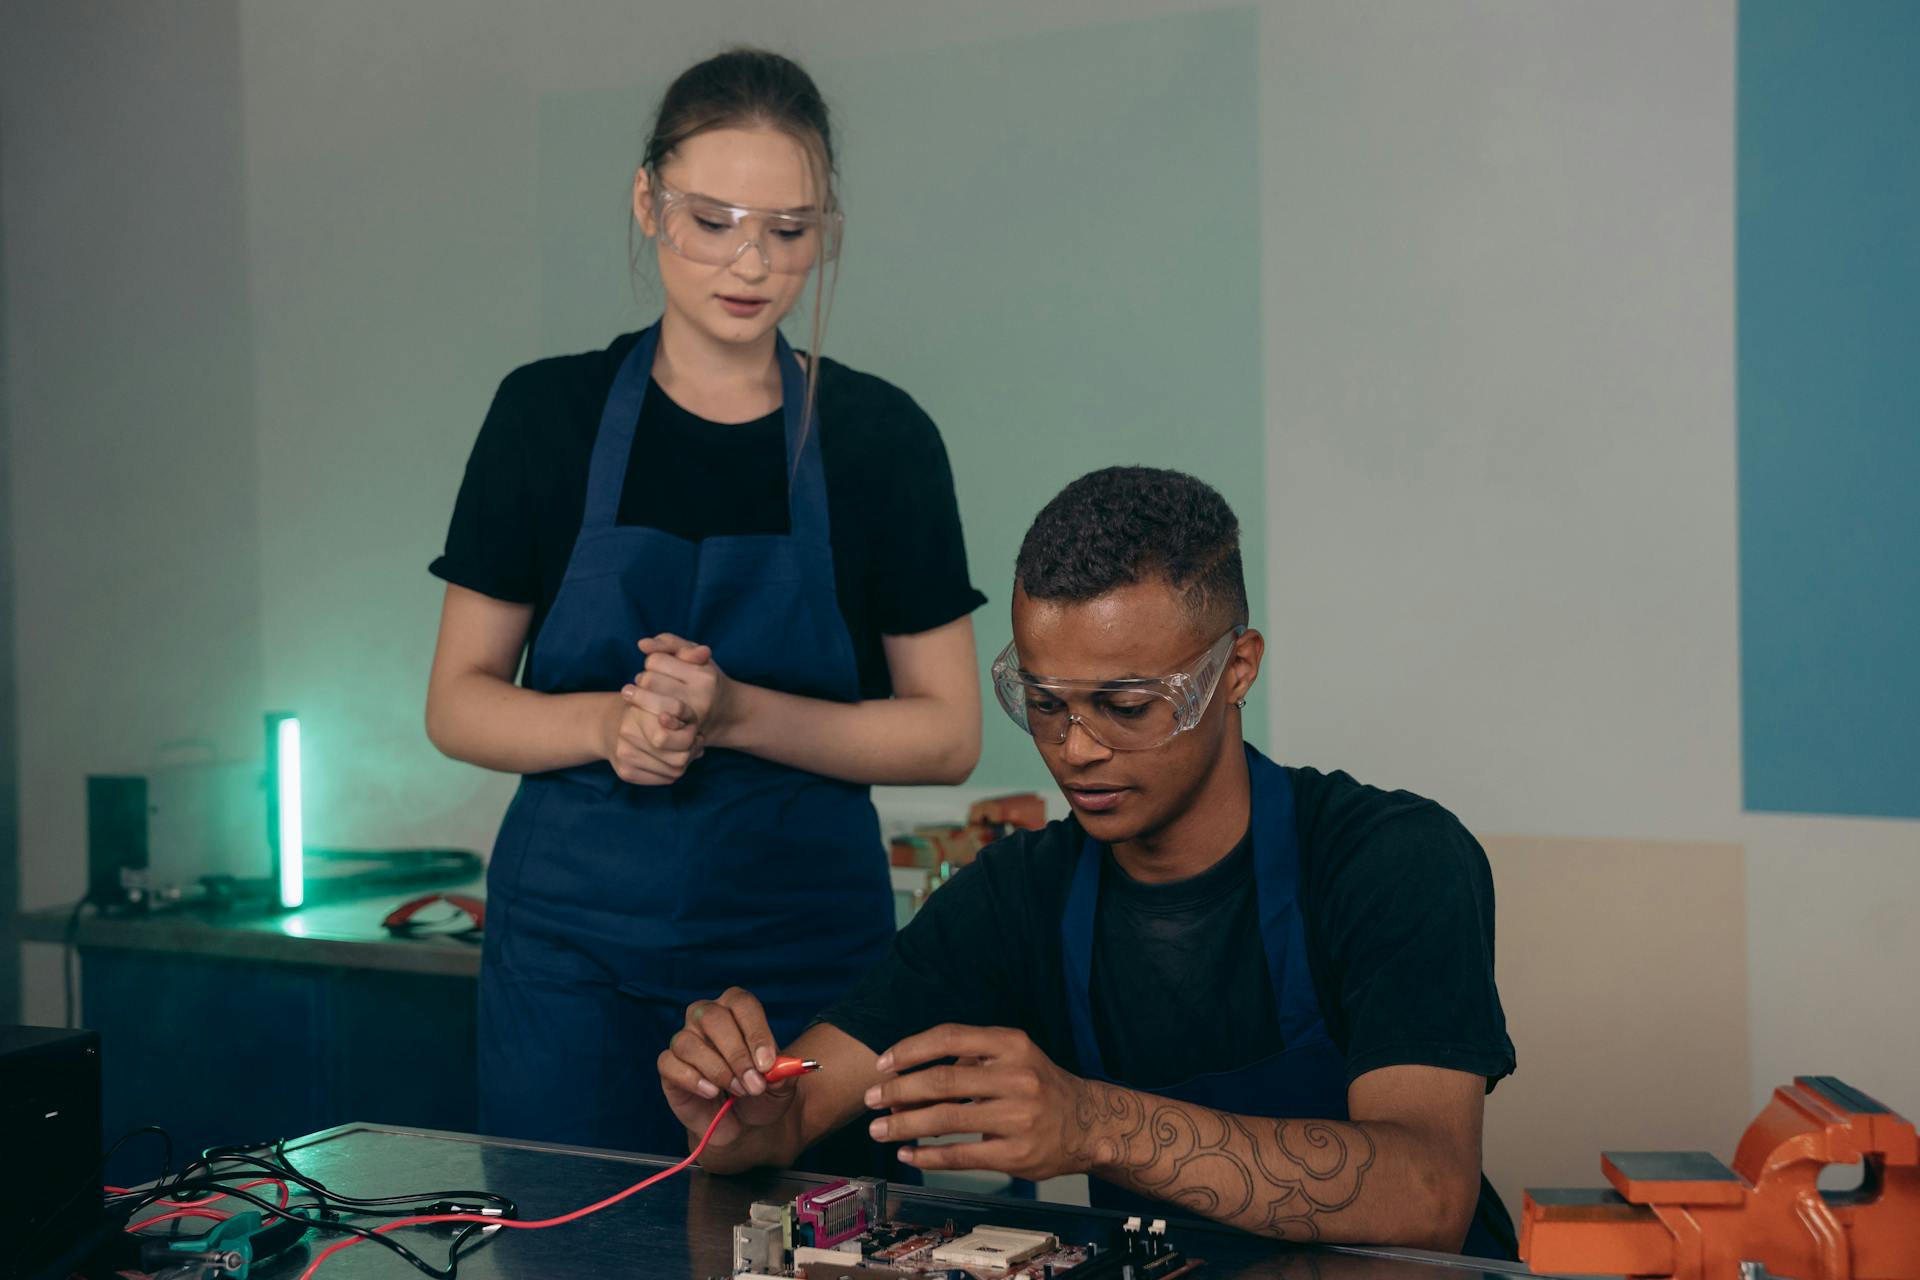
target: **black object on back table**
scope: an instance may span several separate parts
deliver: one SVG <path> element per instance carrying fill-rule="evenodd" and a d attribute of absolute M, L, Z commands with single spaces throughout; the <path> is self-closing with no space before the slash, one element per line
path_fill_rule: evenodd
<path fill-rule="evenodd" d="M 460 1280 L 584 1280 L 589 1277 L 723 1278 L 733 1271 L 733 1225 L 745 1221 L 754 1201 L 783 1200 L 832 1180 L 811 1174 L 761 1172 L 722 1179 L 694 1167 L 585 1219 L 546 1231 L 501 1231 L 461 1255 Z M 526 1221 L 561 1214 L 611 1195 L 672 1162 L 628 1154 L 357 1124 L 338 1127 L 285 1144 L 285 1155 L 302 1171 L 340 1192 L 362 1196 L 396 1195 L 447 1187 L 479 1187 L 512 1196 Z M 1288 1247 L 1199 1222 L 1174 1220 L 1167 1235 L 1184 1253 L 1205 1261 L 1195 1280 L 1230 1277 L 1313 1278 L 1317 1280 L 1459 1280 L 1476 1275 L 1528 1275 L 1526 1268 L 1406 1250 Z M 1111 1240 L 1124 1215 L 1060 1205 L 895 1186 L 890 1193 L 890 1218 L 936 1226 L 955 1219 L 963 1230 L 983 1225 L 1053 1233 L 1064 1243 Z M 314 1280 L 401 1280 L 418 1275 L 404 1261 L 368 1242 L 330 1256 Z M 254 1269 L 257 1280 L 292 1280 L 332 1238 L 312 1243 Z M 452 1229 L 408 1228 L 397 1235 L 430 1260 L 443 1261 Z"/>

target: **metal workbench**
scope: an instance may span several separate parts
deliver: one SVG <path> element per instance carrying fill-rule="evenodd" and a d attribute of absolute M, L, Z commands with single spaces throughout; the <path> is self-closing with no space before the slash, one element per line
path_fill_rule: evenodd
<path fill-rule="evenodd" d="M 726 1276 L 731 1270 L 731 1227 L 746 1220 L 751 1201 L 787 1198 L 828 1179 L 809 1174 L 762 1172 L 717 1178 L 694 1167 L 580 1222 L 544 1231 L 500 1231 L 461 1258 L 460 1280 L 598 1280 L 603 1277 L 694 1278 Z M 480 1138 L 445 1132 L 351 1123 L 287 1144 L 287 1154 L 300 1169 L 341 1192 L 365 1197 L 477 1188 L 511 1195 L 527 1220 L 556 1215 L 603 1198 L 669 1165 L 665 1160 L 614 1152 Z M 1169 1235 L 1184 1252 L 1207 1263 L 1195 1280 L 1262 1277 L 1297 1280 L 1456 1280 L 1474 1276 L 1530 1275 L 1525 1268 L 1410 1250 L 1284 1246 L 1202 1222 L 1174 1221 Z M 965 1228 L 985 1224 L 1045 1230 L 1071 1242 L 1107 1241 L 1121 1214 L 1070 1206 L 896 1186 L 892 1195 L 892 1218 L 936 1225 L 952 1218 Z M 362 1242 L 329 1258 L 316 1280 L 406 1280 L 419 1274 L 378 1245 Z M 435 1263 L 443 1261 L 449 1235 L 415 1227 L 399 1234 Z M 304 1248 L 255 1271 L 260 1280 L 291 1280 L 311 1259 Z"/>

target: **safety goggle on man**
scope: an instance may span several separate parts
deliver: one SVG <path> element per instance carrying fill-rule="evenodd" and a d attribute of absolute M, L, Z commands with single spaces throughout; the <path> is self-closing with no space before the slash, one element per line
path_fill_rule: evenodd
<path fill-rule="evenodd" d="M 1246 625 L 1236 625 L 1211 645 L 1191 666 L 1164 676 L 1105 680 L 1058 679 L 1022 670 L 1014 644 L 1010 642 L 993 663 L 991 671 L 997 699 L 1010 718 L 1042 744 L 1064 743 L 1071 725 L 1078 724 L 1099 743 L 1114 751 L 1146 750 L 1159 746 L 1200 723 L 1226 667 L 1234 640 L 1246 631 Z"/>
<path fill-rule="evenodd" d="M 656 222 L 662 241 L 674 252 L 694 262 L 718 266 L 730 266 L 751 248 L 770 273 L 805 275 L 819 262 L 832 260 L 839 252 L 844 220 L 840 210 L 795 209 L 781 210 L 729 204 L 707 196 L 673 190 L 663 185 L 656 174 L 651 174 Z"/>

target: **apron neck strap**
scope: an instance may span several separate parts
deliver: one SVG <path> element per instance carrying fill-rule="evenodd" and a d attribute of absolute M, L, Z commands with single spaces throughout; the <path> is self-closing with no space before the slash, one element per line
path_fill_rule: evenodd
<path fill-rule="evenodd" d="M 1299 899 L 1301 861 L 1292 770 L 1276 765 L 1249 744 L 1246 749 L 1251 785 L 1256 887 L 1261 935 L 1285 1045 L 1292 1046 L 1327 1034 L 1309 964 L 1304 918 Z"/>
<path fill-rule="evenodd" d="M 816 403 L 810 416 L 807 411 L 807 370 L 790 347 L 784 335 L 776 330 L 776 353 L 782 381 L 782 404 L 789 482 L 790 535 L 807 542 L 830 545 L 830 522 L 820 436 L 820 414 Z M 817 354 L 810 354 L 809 360 L 818 360 Z"/>

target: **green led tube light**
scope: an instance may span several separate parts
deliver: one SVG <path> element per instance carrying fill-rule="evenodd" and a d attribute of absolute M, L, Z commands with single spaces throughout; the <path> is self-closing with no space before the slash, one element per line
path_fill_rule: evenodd
<path fill-rule="evenodd" d="M 304 904 L 304 855 L 299 718 L 291 713 L 272 713 L 267 716 L 269 736 L 269 832 L 278 902 L 282 909 L 293 910 Z"/>

